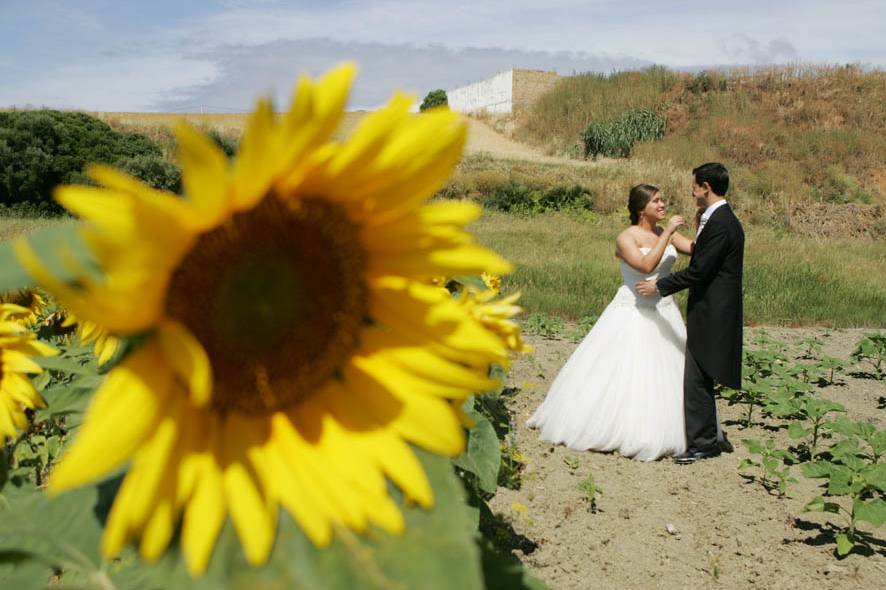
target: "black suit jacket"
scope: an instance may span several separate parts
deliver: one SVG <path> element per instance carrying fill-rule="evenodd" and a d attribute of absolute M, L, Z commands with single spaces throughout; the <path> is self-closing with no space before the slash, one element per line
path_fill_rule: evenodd
<path fill-rule="evenodd" d="M 742 283 L 743 273 L 744 234 L 743 227 L 727 203 L 717 208 L 711 215 L 697 239 L 689 267 L 657 281 L 657 288 L 663 297 L 689 287 L 687 314 L 687 347 L 702 369 L 719 383 L 734 388 L 741 388 L 743 309 Z"/>

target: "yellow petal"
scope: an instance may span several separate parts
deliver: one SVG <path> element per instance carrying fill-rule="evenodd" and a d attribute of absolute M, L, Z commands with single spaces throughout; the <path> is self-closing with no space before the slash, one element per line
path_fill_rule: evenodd
<path fill-rule="evenodd" d="M 273 140 L 273 112 L 269 100 L 261 99 L 250 116 L 242 139 L 239 146 L 234 166 L 234 204 L 238 211 L 255 206 L 260 199 L 266 195 L 271 185 L 275 168 L 275 158 L 281 157 L 274 153 L 275 146 Z"/>
<path fill-rule="evenodd" d="M 182 179 L 185 193 L 194 206 L 205 228 L 213 227 L 227 214 L 227 179 L 228 161 L 226 156 L 213 141 L 189 125 L 182 123 L 176 127 L 176 135 L 178 140 L 179 156 L 182 166 Z"/>
<path fill-rule="evenodd" d="M 162 322 L 157 331 L 157 337 L 166 359 L 176 373 L 188 387 L 192 401 L 199 407 L 204 405 L 210 400 L 212 389 L 212 372 L 208 355 L 203 347 L 190 331 L 178 322 L 166 319 Z"/>
<path fill-rule="evenodd" d="M 79 432 L 68 452 L 64 454 L 50 477 L 47 489 L 52 495 L 95 480 L 111 471 L 130 458 L 152 431 L 165 400 L 171 381 L 171 376 L 161 359 L 156 346 L 151 342 L 134 352 L 120 365 L 114 368 L 95 394 Z"/>
<path fill-rule="evenodd" d="M 224 488 L 221 472 L 211 456 L 207 456 L 193 468 L 199 471 L 193 495 L 187 505 L 184 515 L 182 530 L 182 545 L 188 570 L 193 577 L 204 573 L 213 549 L 225 519 L 226 511 Z"/>

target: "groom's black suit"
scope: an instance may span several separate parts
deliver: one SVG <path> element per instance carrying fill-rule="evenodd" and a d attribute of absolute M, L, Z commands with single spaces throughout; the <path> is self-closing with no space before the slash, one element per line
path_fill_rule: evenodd
<path fill-rule="evenodd" d="M 684 378 L 684 406 L 688 449 L 695 450 L 711 448 L 716 444 L 717 422 L 714 394 L 714 381 L 734 389 L 741 386 L 742 336 L 743 323 L 742 290 L 744 236 L 743 227 L 727 203 L 713 211 L 697 239 L 688 268 L 657 280 L 657 289 L 663 297 L 689 287 L 687 314 L 687 345 Z"/>

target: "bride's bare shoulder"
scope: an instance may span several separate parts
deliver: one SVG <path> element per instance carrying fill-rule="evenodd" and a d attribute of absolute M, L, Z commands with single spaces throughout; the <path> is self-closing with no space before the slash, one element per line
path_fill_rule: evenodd
<path fill-rule="evenodd" d="M 626 228 L 619 233 L 616 239 L 617 242 L 630 241 L 637 243 L 637 236 L 636 227 L 632 225 Z"/>

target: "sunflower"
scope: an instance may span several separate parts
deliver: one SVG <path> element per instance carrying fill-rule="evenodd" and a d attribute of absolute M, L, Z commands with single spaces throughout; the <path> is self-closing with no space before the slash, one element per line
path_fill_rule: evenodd
<path fill-rule="evenodd" d="M 37 356 L 51 356 L 58 353 L 55 349 L 39 340 L 21 321 L 30 314 L 30 309 L 12 304 L 0 304 L 0 441 L 5 442 L 9 438 L 14 438 L 20 430 L 27 426 L 26 409 L 40 408 L 45 407 L 45 402 L 36 390 L 27 375 L 41 373 L 43 369 L 31 358 Z"/>
<path fill-rule="evenodd" d="M 80 320 L 69 312 L 61 324 L 63 328 L 70 328 L 76 326 L 76 330 L 80 343 L 84 345 L 94 343 L 94 352 L 97 358 L 98 365 L 101 366 L 108 362 L 118 350 L 120 345 L 120 339 L 110 334 L 107 329 L 95 322 Z"/>
<path fill-rule="evenodd" d="M 0 293 L 0 304 L 12 304 L 26 309 L 26 313 L 20 313 L 16 314 L 18 320 L 28 327 L 34 326 L 38 321 L 41 315 L 46 311 L 47 306 L 46 297 L 34 289 L 14 289 Z"/>
<path fill-rule="evenodd" d="M 102 541 L 102 553 L 112 557 L 131 539 L 140 539 L 140 553 L 148 560 L 161 556 L 181 517 L 181 544 L 190 573 L 203 573 L 223 522 L 229 514 L 249 563 L 264 563 L 273 543 L 279 506 L 287 510 L 316 545 L 328 544 L 335 524 L 363 532 L 370 523 L 396 534 L 404 529 L 403 517 L 387 490 L 388 479 L 411 501 L 430 508 L 433 492 L 410 443 L 449 457 L 462 452 L 465 436 L 451 402 L 498 384 L 486 376 L 489 363 L 507 361 L 508 349 L 503 339 L 440 289 L 429 284 L 431 277 L 510 272 L 510 264 L 476 243 L 463 228 L 481 214 L 477 205 L 459 202 L 427 202 L 459 161 L 466 136 L 465 121 L 447 110 L 410 114 L 411 99 L 396 93 L 387 106 L 365 117 L 347 142 L 329 139 L 341 116 L 355 68 L 345 64 L 316 83 L 302 77 L 290 109 L 279 118 L 263 99 L 251 116 L 233 165 L 210 140 L 186 125 L 177 128 L 185 198 L 156 191 L 113 169 L 93 166 L 89 174 L 101 187 L 63 187 L 55 193 L 59 202 L 85 220 L 82 235 L 103 270 L 100 278 L 84 270 L 73 286 L 50 273 L 24 240 L 15 249 L 29 271 L 81 319 L 98 323 L 115 335 L 145 334 L 144 343 L 111 370 L 94 397 L 81 430 L 48 482 L 53 494 L 96 480 L 127 462 L 131 465 L 112 506 Z"/>
<path fill-rule="evenodd" d="M 499 295 L 501 290 L 501 283 L 502 281 L 500 276 L 487 273 L 482 273 L 481 277 L 488 290 L 492 291 L 493 295 Z"/>
<path fill-rule="evenodd" d="M 510 351 L 521 353 L 529 353 L 533 352 L 533 347 L 524 343 L 522 339 L 520 325 L 512 319 L 523 310 L 516 303 L 520 297 L 520 293 L 514 293 L 497 300 L 493 299 L 498 295 L 497 291 L 489 290 L 478 292 L 467 288 L 460 296 L 458 300 L 480 324 L 489 330 L 499 335 Z"/>

